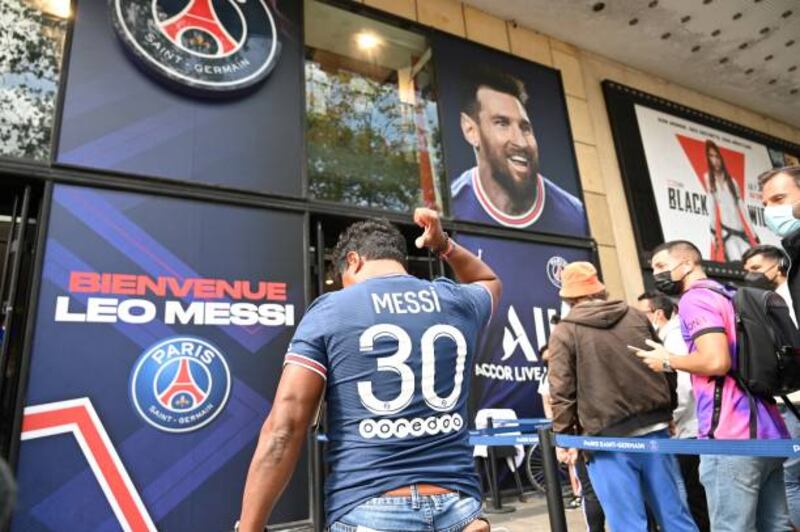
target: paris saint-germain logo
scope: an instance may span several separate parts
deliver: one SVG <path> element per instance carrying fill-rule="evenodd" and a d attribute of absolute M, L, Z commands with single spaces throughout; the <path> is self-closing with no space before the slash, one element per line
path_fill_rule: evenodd
<path fill-rule="evenodd" d="M 560 289 L 562 285 L 561 278 L 561 274 L 564 268 L 569 263 L 563 257 L 557 256 L 553 256 L 548 261 L 546 267 L 547 275 L 548 279 L 555 287 Z"/>
<path fill-rule="evenodd" d="M 135 408 L 145 421 L 157 428 L 169 432 L 186 432 L 196 430 L 210 423 L 223 409 L 229 397 L 231 381 L 228 365 L 219 349 L 208 342 L 199 338 L 182 336 L 164 340 L 146 350 L 138 359 L 131 374 L 130 385 L 131 399 Z"/>
<path fill-rule="evenodd" d="M 112 21 L 117 33 L 125 45 L 145 67 L 170 81 L 197 90 L 218 94 L 245 89 L 264 79 L 275 65 L 280 49 L 275 21 L 266 0 L 109 0 Z"/>

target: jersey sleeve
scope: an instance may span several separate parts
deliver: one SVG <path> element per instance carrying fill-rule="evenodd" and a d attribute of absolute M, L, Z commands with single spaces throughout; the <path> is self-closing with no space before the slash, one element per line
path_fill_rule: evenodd
<path fill-rule="evenodd" d="M 690 337 L 694 340 L 705 334 L 712 333 L 726 333 L 723 313 L 724 309 L 720 304 L 723 296 L 707 290 L 693 290 L 690 294 L 681 299 L 679 307 L 679 315 Z"/>
<path fill-rule="evenodd" d="M 481 283 L 459 284 L 447 279 L 440 279 L 435 282 L 442 282 L 452 287 L 453 292 L 456 297 L 462 298 L 473 312 L 479 327 L 483 327 L 487 325 L 490 320 L 494 309 L 495 303 L 489 290 L 486 286 Z"/>
<path fill-rule="evenodd" d="M 327 312 L 326 296 L 323 296 L 310 305 L 296 330 L 287 350 L 284 361 L 284 365 L 290 364 L 300 366 L 320 375 L 323 379 L 327 379 L 328 358 L 327 353 L 327 332 L 325 316 Z"/>

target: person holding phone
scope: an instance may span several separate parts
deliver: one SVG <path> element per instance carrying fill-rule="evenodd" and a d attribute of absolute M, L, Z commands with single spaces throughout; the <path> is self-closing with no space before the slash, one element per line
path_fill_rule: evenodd
<path fill-rule="evenodd" d="M 560 297 L 571 306 L 570 312 L 553 331 L 548 344 L 550 353 L 549 376 L 554 432 L 562 434 L 580 434 L 613 437 L 669 438 L 668 428 L 676 402 L 675 379 L 649 372 L 627 346 L 639 351 L 647 340 L 658 339 L 645 314 L 621 301 L 611 300 L 593 265 L 587 262 L 575 262 L 566 266 L 562 272 Z M 672 455 L 592 451 L 587 465 L 590 479 L 612 531 L 648 530 L 647 507 L 651 509 L 662 530 L 677 531 L 698 531 L 679 491 L 679 468 Z M 573 463 L 579 458 L 576 450 L 558 449 L 558 457 L 562 462 Z"/>

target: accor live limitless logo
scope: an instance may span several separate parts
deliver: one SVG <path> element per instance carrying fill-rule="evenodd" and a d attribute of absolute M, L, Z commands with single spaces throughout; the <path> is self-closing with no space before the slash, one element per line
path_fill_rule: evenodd
<path fill-rule="evenodd" d="M 56 297 L 55 321 L 79 323 L 117 323 L 144 324 L 160 318 L 167 325 L 184 325 L 293 326 L 295 322 L 295 306 L 287 302 L 287 283 L 271 281 L 230 280 L 201 278 L 182 278 L 167 276 L 152 277 L 145 275 L 72 271 L 69 275 L 69 296 Z"/>
<path fill-rule="evenodd" d="M 114 28 L 127 49 L 150 71 L 172 82 L 198 90 L 219 94 L 243 89 L 252 86 L 265 78 L 275 66 L 280 50 L 275 20 L 265 0 L 108 0 Z"/>

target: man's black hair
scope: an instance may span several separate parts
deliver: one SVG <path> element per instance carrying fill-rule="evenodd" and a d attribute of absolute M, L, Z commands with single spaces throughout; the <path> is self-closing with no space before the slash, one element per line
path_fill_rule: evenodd
<path fill-rule="evenodd" d="M 775 261 L 780 265 L 779 269 L 781 273 L 786 274 L 785 268 L 781 267 L 784 263 L 782 262 L 787 256 L 782 249 L 772 245 L 762 244 L 749 248 L 742 256 L 741 261 L 743 265 L 747 263 L 747 261 L 756 256 L 760 255 Z"/>
<path fill-rule="evenodd" d="M 397 261 L 406 267 L 407 245 L 404 237 L 397 228 L 384 218 L 366 220 L 354 223 L 341 233 L 333 253 L 334 268 L 339 276 L 346 268 L 346 257 L 349 252 L 354 251 L 367 260 L 373 260 L 388 259 Z"/>
<path fill-rule="evenodd" d="M 516 98 L 524 105 L 527 103 L 528 95 L 521 80 L 512 76 L 493 69 L 482 67 L 478 67 L 477 69 L 471 70 L 465 74 L 465 80 L 468 86 L 468 91 L 461 110 L 474 119 L 478 119 L 478 114 L 480 110 L 480 105 L 477 94 L 480 88 L 487 88 L 501 93 L 508 94 Z"/>
<path fill-rule="evenodd" d="M 698 264 L 702 264 L 702 254 L 697 246 L 686 240 L 675 240 L 666 242 L 656 247 L 652 253 L 653 256 L 665 250 L 671 253 L 676 250 L 686 251 L 693 255 L 694 261 Z"/>
<path fill-rule="evenodd" d="M 637 299 L 640 301 L 646 300 L 650 302 L 650 306 L 653 311 L 661 309 L 663 311 L 667 320 L 671 319 L 673 315 L 677 310 L 677 306 L 674 301 L 667 296 L 660 292 L 654 291 L 649 291 L 640 295 Z"/>

